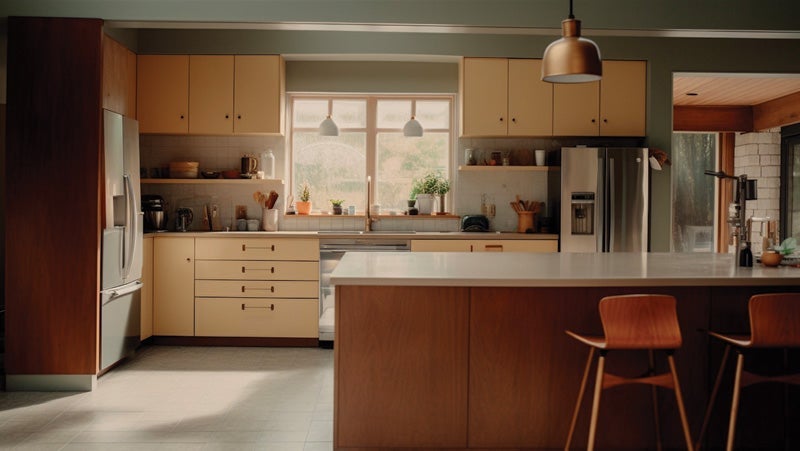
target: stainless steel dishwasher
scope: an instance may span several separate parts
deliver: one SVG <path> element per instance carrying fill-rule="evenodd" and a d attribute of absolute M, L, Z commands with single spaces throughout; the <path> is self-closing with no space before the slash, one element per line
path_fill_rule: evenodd
<path fill-rule="evenodd" d="M 335 287 L 331 282 L 331 274 L 340 260 L 346 252 L 367 252 L 410 251 L 410 240 L 382 238 L 332 238 L 320 240 L 320 299 L 319 340 L 321 346 L 333 346 L 335 326 L 334 322 L 335 314 Z"/>

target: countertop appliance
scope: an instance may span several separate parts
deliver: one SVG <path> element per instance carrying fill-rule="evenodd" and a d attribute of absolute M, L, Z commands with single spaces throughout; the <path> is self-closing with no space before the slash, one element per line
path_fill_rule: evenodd
<path fill-rule="evenodd" d="M 410 251 L 410 240 L 384 238 L 376 239 L 368 239 L 333 238 L 320 240 L 320 300 L 319 341 L 322 346 L 327 346 L 333 343 L 335 335 L 335 286 L 330 282 L 331 274 L 346 252 Z"/>
<path fill-rule="evenodd" d="M 648 251 L 649 177 L 648 148 L 602 148 L 573 147 L 561 149 L 561 252 L 644 252 Z"/>
<path fill-rule="evenodd" d="M 461 231 L 468 232 L 488 232 L 490 227 L 488 218 L 484 215 L 466 215 L 461 218 Z"/>
<path fill-rule="evenodd" d="M 140 343 L 140 297 L 142 270 L 142 245 L 143 215 L 139 205 L 140 193 L 138 127 L 137 121 L 104 109 L 104 136 L 105 212 L 102 242 L 102 267 L 101 280 L 100 371 L 105 371 L 123 358 L 131 356 Z"/>
<path fill-rule="evenodd" d="M 148 232 L 157 231 L 167 231 L 167 226 L 168 215 L 167 212 L 167 205 L 164 199 L 159 195 L 142 195 L 142 209 L 144 216 L 144 230 Z"/>

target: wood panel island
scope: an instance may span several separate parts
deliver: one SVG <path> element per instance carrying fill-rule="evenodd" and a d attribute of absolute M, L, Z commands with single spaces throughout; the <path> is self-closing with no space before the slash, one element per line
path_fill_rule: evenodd
<path fill-rule="evenodd" d="M 719 367 L 723 346 L 710 340 L 705 330 L 748 332 L 747 299 L 758 292 L 800 291 L 800 268 L 734 267 L 732 256 L 724 254 L 623 253 L 613 254 L 551 254 L 387 253 L 347 253 L 331 276 L 337 290 L 335 356 L 334 449 L 563 449 L 587 354 L 587 347 L 568 337 L 564 330 L 603 335 L 596 306 L 601 297 L 612 294 L 657 293 L 675 295 L 684 344 L 675 355 L 693 438 L 698 434 L 714 375 Z M 800 421 L 800 392 L 766 383 L 743 390 L 736 448 L 783 448 L 783 443 L 798 443 L 798 428 L 787 426 Z M 632 385 L 603 391 L 596 445 L 602 449 L 631 449 L 656 448 L 652 396 L 649 386 Z M 661 434 L 665 448 L 685 448 L 673 392 L 657 391 Z M 606 370 L 627 376 L 642 375 L 648 366 L 646 352 L 630 351 L 609 353 Z M 706 445 L 723 446 L 730 402 L 730 378 L 726 378 L 716 405 Z M 584 398 L 574 443 L 585 448 L 591 396 Z M 783 353 L 753 361 L 769 372 L 782 364 Z M 789 362 L 797 366 L 798 354 L 791 350 Z"/>

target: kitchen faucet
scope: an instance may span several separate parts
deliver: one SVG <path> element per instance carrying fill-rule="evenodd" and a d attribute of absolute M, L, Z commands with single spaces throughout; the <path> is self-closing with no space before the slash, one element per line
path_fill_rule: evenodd
<path fill-rule="evenodd" d="M 744 174 L 737 176 L 729 175 L 721 171 L 715 171 L 707 170 L 703 173 L 722 179 L 730 179 L 734 180 L 733 195 L 733 201 L 729 204 L 727 222 L 731 228 L 729 238 L 729 244 L 733 244 L 736 257 L 735 261 L 741 266 L 752 266 L 752 256 L 749 260 L 741 258 L 743 253 L 747 254 L 751 253 L 750 249 L 751 229 L 751 220 L 746 218 L 746 200 L 757 200 L 757 193 L 756 180 L 750 179 Z"/>
<path fill-rule="evenodd" d="M 376 218 L 372 218 L 370 211 L 370 205 L 371 183 L 371 176 L 367 176 L 367 191 L 366 204 L 365 211 L 366 209 L 365 219 L 365 231 L 368 232 L 372 231 L 372 224 L 380 219 Z"/>

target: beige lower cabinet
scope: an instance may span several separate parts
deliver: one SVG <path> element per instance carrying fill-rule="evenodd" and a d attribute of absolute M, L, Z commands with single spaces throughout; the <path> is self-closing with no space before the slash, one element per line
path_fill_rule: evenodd
<path fill-rule="evenodd" d="M 196 238 L 196 251 L 197 258 L 194 285 L 195 327 L 197 336 L 232 337 L 318 338 L 319 310 L 319 240 L 298 238 Z"/>
<path fill-rule="evenodd" d="M 318 336 L 318 303 L 316 299 L 267 299 L 255 298 L 251 299 L 233 298 L 198 298 L 196 300 L 196 330 L 198 336 L 247 337 L 290 337 L 295 338 Z"/>
<path fill-rule="evenodd" d="M 154 238 L 151 236 L 146 236 L 143 241 L 142 289 L 141 290 L 140 335 L 140 340 L 145 340 L 153 335 L 153 266 Z"/>
<path fill-rule="evenodd" d="M 194 259 L 195 239 L 191 237 L 162 236 L 154 238 L 153 261 L 154 280 L 153 287 L 153 334 L 163 336 L 194 336 Z"/>
<path fill-rule="evenodd" d="M 414 252 L 558 252 L 558 240 L 412 240 L 410 249 Z"/>

